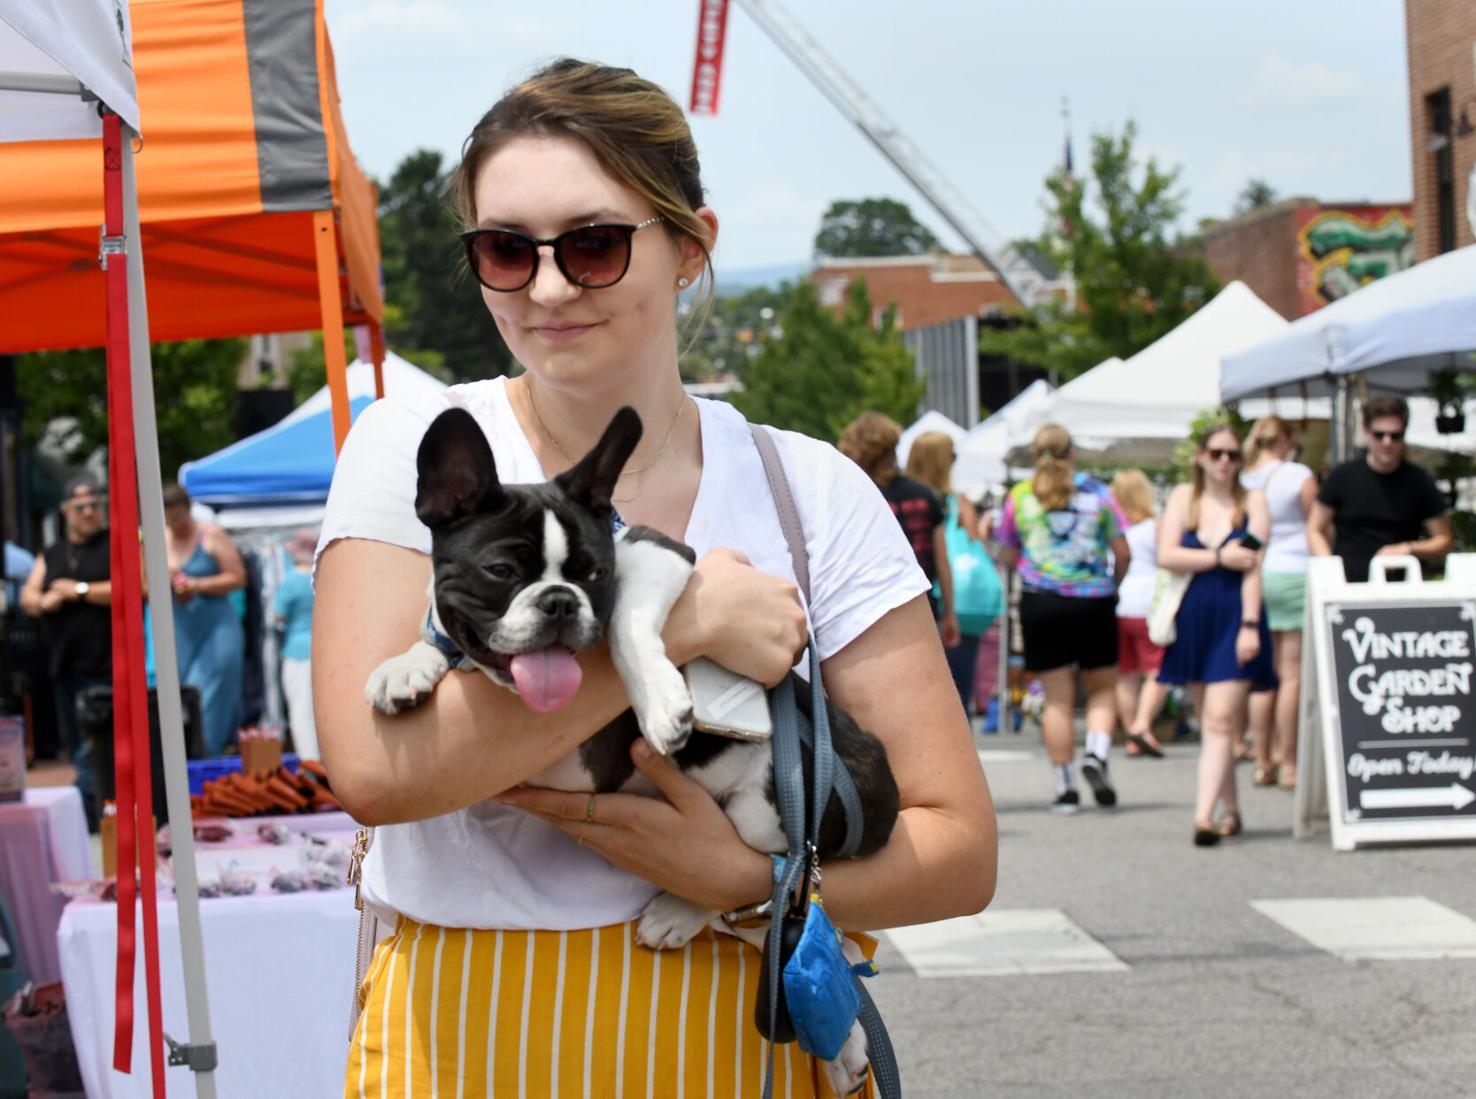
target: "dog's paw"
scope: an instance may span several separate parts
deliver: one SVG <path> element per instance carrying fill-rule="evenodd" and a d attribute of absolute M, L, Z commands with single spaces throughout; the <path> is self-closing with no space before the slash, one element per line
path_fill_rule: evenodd
<path fill-rule="evenodd" d="M 635 706 L 637 719 L 644 737 L 658 753 L 668 756 L 681 748 L 691 736 L 693 713 L 692 701 L 683 674 L 673 665 L 664 659 L 642 667 L 643 689 L 639 691 L 639 701 Z"/>
<path fill-rule="evenodd" d="M 847 1096 L 858 1092 L 865 1083 L 869 1064 L 866 1035 L 861 1022 L 858 1018 L 853 1023 L 851 1030 L 837 1057 L 833 1060 L 821 1062 L 831 1089 L 836 1096 Z"/>
<path fill-rule="evenodd" d="M 414 707 L 430 694 L 448 671 L 449 666 L 445 655 L 430 645 L 418 643 L 405 653 L 384 661 L 370 676 L 364 691 L 366 701 L 377 710 L 392 715 Z"/>
<path fill-rule="evenodd" d="M 707 926 L 713 915 L 711 911 L 672 894 L 664 892 L 655 896 L 648 904 L 641 915 L 635 937 L 639 943 L 652 949 L 675 949 L 685 945 Z"/>

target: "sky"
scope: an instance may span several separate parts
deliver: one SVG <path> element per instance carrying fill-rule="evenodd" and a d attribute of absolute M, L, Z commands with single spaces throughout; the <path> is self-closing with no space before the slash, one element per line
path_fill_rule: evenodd
<path fill-rule="evenodd" d="M 1281 195 L 1308 195 L 1328 201 L 1408 201 L 1412 191 L 1403 5 L 1395 0 L 1234 0 L 907 0 L 782 0 L 784 9 L 1001 237 L 1033 236 L 1044 226 L 1043 179 L 1062 159 L 1062 102 L 1069 101 L 1076 170 L 1088 164 L 1090 133 L 1115 132 L 1135 119 L 1140 152 L 1178 169 L 1187 201 L 1184 229 L 1206 216 L 1226 216 L 1248 178 L 1263 178 Z M 325 0 L 349 140 L 364 169 L 382 180 L 415 148 L 439 149 L 451 164 L 472 125 L 503 91 L 543 62 L 564 54 L 631 67 L 688 103 L 699 0 L 541 0 Z M 897 171 L 773 43 L 735 1 L 730 4 L 719 114 L 692 120 L 710 203 L 719 216 L 718 272 L 806 262 L 823 213 L 833 200 L 886 196 L 902 201 L 951 248 L 963 245 Z"/>

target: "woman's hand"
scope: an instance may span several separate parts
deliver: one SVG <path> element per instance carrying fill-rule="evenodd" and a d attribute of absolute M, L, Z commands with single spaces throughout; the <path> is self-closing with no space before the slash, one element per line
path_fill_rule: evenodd
<path fill-rule="evenodd" d="M 505 791 L 497 800 L 531 812 L 620 867 L 698 905 L 721 912 L 757 903 L 771 893 L 772 865 L 768 857 L 748 848 L 713 797 L 666 758 L 655 753 L 642 737 L 633 744 L 632 757 L 637 768 L 657 787 L 663 797 L 616 793 L 595 795 L 524 786 Z"/>
<path fill-rule="evenodd" d="M 1222 567 L 1238 572 L 1247 572 L 1256 566 L 1258 559 L 1258 554 L 1245 546 L 1237 540 L 1225 544 L 1220 549 L 1217 555 L 1219 563 Z"/>
<path fill-rule="evenodd" d="M 1235 644 L 1236 657 L 1239 664 L 1243 667 L 1251 663 L 1259 655 L 1261 646 L 1259 633 L 1257 629 L 1242 626 L 1238 631 Z"/>
<path fill-rule="evenodd" d="M 196 581 L 192 576 L 178 571 L 172 578 L 172 586 L 175 598 L 181 605 L 188 604 L 194 597 L 196 593 Z"/>
<path fill-rule="evenodd" d="M 685 590 L 671 610 L 663 636 L 674 661 L 679 664 L 703 655 L 733 672 L 770 687 L 781 681 L 791 668 L 807 641 L 805 617 L 794 582 L 756 570 L 743 553 L 729 549 L 716 549 L 698 561 Z"/>

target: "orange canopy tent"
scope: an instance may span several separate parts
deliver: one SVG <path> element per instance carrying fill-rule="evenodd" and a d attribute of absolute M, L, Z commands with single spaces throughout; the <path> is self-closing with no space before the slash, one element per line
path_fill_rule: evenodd
<path fill-rule="evenodd" d="M 129 5 L 143 142 L 135 157 L 143 252 L 146 256 L 150 339 L 172 340 L 323 328 L 337 442 L 347 434 L 350 418 L 342 353 L 344 324 L 368 326 L 376 363 L 382 360 L 379 248 L 373 186 L 354 161 L 340 113 L 334 66 L 321 0 L 135 0 Z M 104 280 L 97 261 L 104 196 L 95 145 L 72 140 L 9 143 L 0 159 L 0 353 L 101 345 L 105 337 Z"/>
<path fill-rule="evenodd" d="M 353 162 L 344 136 L 321 0 L 68 0 L 0 0 L 0 352 L 108 344 L 113 676 L 119 865 L 131 866 L 150 803 L 148 719 L 142 682 L 142 594 L 136 530 L 142 533 L 144 565 L 153 591 L 169 590 L 148 338 L 175 339 L 323 327 L 337 441 L 350 426 L 342 339 L 345 320 L 369 326 L 375 361 L 383 356 L 373 189 Z M 215 1045 L 210 1038 L 172 615 L 150 603 L 156 645 L 160 725 L 174 854 L 190 1043 L 171 1046 L 171 1063 L 188 1064 L 201 1097 L 214 1096 Z M 114 1068 L 130 1071 L 133 1035 L 134 879 L 120 877 Z M 152 1093 L 164 1095 L 157 927 L 152 859 L 140 859 Z M 135 157 L 132 140 L 145 134 L 149 146 Z M 146 294 L 143 252 L 150 253 Z"/>

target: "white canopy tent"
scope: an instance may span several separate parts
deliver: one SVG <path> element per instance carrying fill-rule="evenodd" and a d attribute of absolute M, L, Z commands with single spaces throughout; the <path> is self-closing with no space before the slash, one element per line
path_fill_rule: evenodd
<path fill-rule="evenodd" d="M 107 161 L 109 171 L 118 170 L 112 195 L 121 211 L 120 223 L 104 229 L 103 259 L 126 260 L 125 317 L 110 310 L 110 343 L 126 349 L 132 364 L 125 392 L 131 401 L 138 491 L 148 584 L 156 591 L 169 590 L 160 476 L 133 153 L 140 126 L 127 0 L 0 0 L 0 142 L 106 138 L 100 105 L 122 122 L 117 161 Z M 180 700 L 173 615 L 154 615 L 158 694 L 169 815 L 174 842 L 175 890 L 178 901 L 189 1036 L 182 1048 L 201 1097 L 213 1097 L 215 1052 L 210 1032 Z M 133 470 L 126 454 L 114 454 L 113 484 L 134 487 Z M 162 1050 L 159 1043 L 150 1050 L 155 1091 L 162 1095 Z M 159 1031 L 155 981 L 149 1005 L 153 1034 Z M 98 171 L 103 174 L 106 159 L 99 144 Z M 113 341 L 114 325 L 127 333 Z M 152 834 L 140 845 L 152 850 Z M 132 1043 L 119 1055 L 127 1062 Z"/>
<path fill-rule="evenodd" d="M 1280 388 L 1282 392 L 1300 391 L 1304 384 L 1313 396 L 1333 393 L 1338 377 L 1361 373 L 1373 391 L 1407 394 L 1425 393 L 1429 371 L 1446 367 L 1469 370 L 1476 366 L 1470 354 L 1476 350 L 1476 249 L 1475 245 L 1445 254 L 1372 283 L 1258 341 L 1225 355 L 1222 399 L 1231 400 Z"/>
<path fill-rule="evenodd" d="M 1218 295 L 1172 330 L 1127 360 L 1109 360 L 1060 388 L 1044 412 L 1045 420 L 1063 425 L 1084 450 L 1120 450 L 1132 442 L 1159 441 L 1153 451 L 1171 450 L 1184 436 L 1189 425 L 1202 410 L 1219 404 L 1221 358 L 1285 331 L 1288 322 L 1238 280 L 1224 287 Z"/>
<path fill-rule="evenodd" d="M 905 470 L 913 442 L 921 435 L 930 432 L 942 432 L 949 435 L 953 441 L 956 451 L 968 434 L 967 430 L 943 414 L 935 410 L 929 410 L 903 431 L 896 449 L 898 468 Z"/>
<path fill-rule="evenodd" d="M 1016 439 L 1030 434 L 1041 421 L 1040 415 L 1049 402 L 1054 388 L 1045 380 L 1035 380 L 990 417 L 967 432 L 962 444 L 957 446 L 955 464 L 951 475 L 954 485 L 975 499 L 991 487 L 1002 487 L 1010 480 L 1006 456 Z"/>

